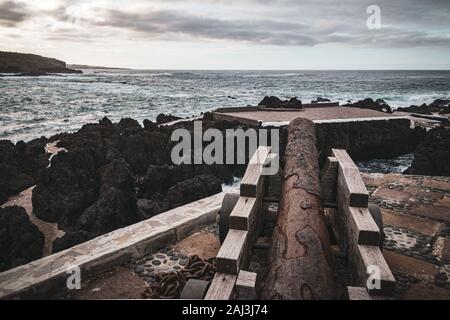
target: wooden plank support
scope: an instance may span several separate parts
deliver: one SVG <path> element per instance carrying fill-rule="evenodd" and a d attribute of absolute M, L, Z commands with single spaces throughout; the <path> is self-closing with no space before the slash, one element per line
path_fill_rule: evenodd
<path fill-rule="evenodd" d="M 210 286 L 204 299 L 207 300 L 229 300 L 233 299 L 234 291 L 235 284 L 237 279 L 237 275 L 234 275 L 222 273 L 216 273 L 212 281 Z"/>
<path fill-rule="evenodd" d="M 217 271 L 220 273 L 226 273 L 231 274 L 238 275 L 241 265 L 242 265 L 244 256 L 247 251 L 247 245 L 248 231 L 238 230 L 234 229 L 230 229 L 220 249 L 216 259 Z"/>
<path fill-rule="evenodd" d="M 370 300 L 370 296 L 367 290 L 367 288 L 363 287 L 354 287 L 348 286 L 347 289 L 348 300 Z"/>
<path fill-rule="evenodd" d="M 283 171 L 279 214 L 273 234 L 268 256 L 269 268 L 261 298 L 265 299 L 296 300 L 321 299 L 334 299 L 334 277 L 332 267 L 332 257 L 329 236 L 322 210 L 320 186 L 319 157 L 316 145 L 316 128 L 312 121 L 305 119 L 297 118 L 290 123 L 288 130 L 288 142 L 285 153 L 285 165 Z"/>
<path fill-rule="evenodd" d="M 395 279 L 379 247 L 377 246 L 358 245 L 352 249 L 353 253 L 348 257 L 353 270 L 352 271 L 353 276 L 358 286 L 366 287 L 370 294 L 386 296 L 392 296 L 395 285 Z M 369 276 L 370 278 L 379 281 L 379 288 L 370 287 L 370 283 L 374 285 L 375 281 L 368 281 Z"/>
<path fill-rule="evenodd" d="M 339 163 L 338 174 L 337 190 L 343 192 L 343 199 L 348 207 L 362 207 L 367 208 L 368 206 L 369 194 L 358 169 L 353 161 L 345 150 L 337 149 L 332 149 L 332 153 Z"/>
<path fill-rule="evenodd" d="M 268 156 L 271 148 L 264 146 L 260 146 L 250 160 L 240 186 L 240 192 L 241 196 L 246 197 L 252 197 L 256 198 L 258 194 L 262 193 L 264 186 L 264 176 L 261 175 L 264 165 L 267 161 Z"/>
<path fill-rule="evenodd" d="M 249 234 L 253 232 L 256 226 L 257 213 L 259 215 L 259 201 L 257 201 L 257 198 L 247 197 L 242 197 L 242 195 L 239 199 L 230 215 L 230 229 L 249 231 Z"/>
<path fill-rule="evenodd" d="M 337 202 L 336 191 L 337 186 L 338 166 L 338 160 L 334 157 L 328 157 L 326 162 L 321 172 L 321 181 L 322 197 L 325 207 L 328 203 L 331 206 Z"/>
<path fill-rule="evenodd" d="M 253 300 L 257 299 L 257 290 L 256 286 L 257 278 L 257 274 L 252 272 L 241 270 L 237 278 L 235 285 L 235 289 L 237 300 Z"/>
<path fill-rule="evenodd" d="M 368 192 L 358 169 L 345 150 L 333 149 L 333 154 L 335 155 L 339 165 L 337 189 L 337 201 L 338 207 L 334 214 L 330 215 L 332 224 L 341 249 L 343 252 L 347 253 L 348 247 L 356 244 L 378 246 L 380 242 L 380 231 L 376 223 L 372 217 L 368 209 Z"/>

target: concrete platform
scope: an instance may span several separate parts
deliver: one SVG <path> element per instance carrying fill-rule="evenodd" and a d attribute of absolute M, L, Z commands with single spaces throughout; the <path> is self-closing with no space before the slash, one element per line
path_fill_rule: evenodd
<path fill-rule="evenodd" d="M 254 125 L 262 124 L 263 125 L 287 125 L 296 118 L 300 117 L 309 119 L 316 123 L 356 121 L 382 120 L 411 118 L 404 114 L 399 115 L 393 114 L 389 114 L 373 110 L 348 107 L 316 107 L 314 108 L 307 108 L 297 111 L 275 110 L 258 110 L 242 108 L 235 108 L 235 111 L 218 111 L 214 112 L 214 119 L 221 120 L 238 121 L 245 124 Z"/>
<path fill-rule="evenodd" d="M 382 213 L 386 238 L 383 254 L 397 281 L 395 292 L 395 299 L 450 299 L 450 177 L 435 177 L 394 174 L 371 174 L 363 173 L 363 178 L 371 194 L 370 201 L 380 206 Z"/>

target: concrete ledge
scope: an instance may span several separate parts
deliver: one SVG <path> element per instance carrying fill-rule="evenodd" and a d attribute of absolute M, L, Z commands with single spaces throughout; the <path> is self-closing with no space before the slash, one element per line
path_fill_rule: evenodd
<path fill-rule="evenodd" d="M 0 273 L 0 299 L 23 298 L 47 298 L 66 291 L 66 279 L 71 275 L 66 272 L 77 265 L 81 270 L 81 282 L 95 275 L 133 259 L 138 259 L 151 252 L 187 237 L 191 233 L 197 231 L 206 225 L 215 223 L 225 192 L 213 196 L 176 208 L 147 220 L 135 224 L 109 233 L 66 250 L 43 258 L 7 271 Z"/>

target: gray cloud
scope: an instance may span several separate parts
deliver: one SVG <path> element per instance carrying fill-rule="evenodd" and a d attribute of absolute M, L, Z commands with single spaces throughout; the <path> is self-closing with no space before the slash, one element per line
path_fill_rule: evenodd
<path fill-rule="evenodd" d="M 30 16 L 30 12 L 28 10 L 27 6 L 22 3 L 20 3 L 13 1 L 8 0 L 6 1 L 0 1 L 0 25 L 8 27 L 13 27 L 20 23 L 24 21 Z"/>
<path fill-rule="evenodd" d="M 368 30 L 365 25 L 367 17 L 364 6 L 355 14 L 349 13 L 347 9 L 334 10 L 335 20 L 330 20 L 328 16 L 330 12 L 323 16 L 298 15 L 298 20 L 291 17 L 287 19 L 274 15 L 271 19 L 263 20 L 256 18 L 245 20 L 222 19 L 199 16 L 190 13 L 170 10 L 148 11 L 136 13 L 116 10 L 104 10 L 99 12 L 100 20 L 95 22 L 96 26 L 121 28 L 137 32 L 143 37 L 170 40 L 178 40 L 187 38 L 225 40 L 239 41 L 260 44 L 267 44 L 285 46 L 311 46 L 327 43 L 337 43 L 348 45 L 387 47 L 450 46 L 448 34 L 435 35 L 417 28 L 406 28 L 399 24 L 389 22 L 380 30 Z M 320 22 L 319 19 L 326 20 L 326 23 Z M 291 0 L 280 0 L 286 2 Z"/>
<path fill-rule="evenodd" d="M 90 41 L 108 36 L 119 30 L 121 35 L 144 40 L 151 39 L 174 41 L 181 40 L 220 40 L 267 45 L 290 46 L 312 46 L 329 43 L 352 46 L 393 47 L 450 46 L 450 0 L 348 0 L 336 2 L 335 0 L 248 0 L 234 1 L 230 0 L 156 0 L 142 2 L 139 9 L 124 5 L 119 9 L 110 9 L 102 6 L 92 9 L 95 13 L 95 18 L 82 17 L 82 28 L 47 28 L 42 32 L 45 39 L 73 41 Z M 5 18 L 5 23 L 16 24 L 30 16 L 23 5 L 9 0 L 0 4 L 0 25 Z M 61 6 L 54 10 L 37 12 L 35 16 L 49 16 L 61 22 L 71 21 L 67 8 L 83 1 L 60 0 Z M 366 26 L 367 13 L 365 8 L 375 3 L 381 7 L 382 21 L 382 30 L 368 30 Z M 210 14 L 197 11 L 197 8 L 218 8 Z M 154 5 L 157 2 L 164 5 L 157 10 Z"/>

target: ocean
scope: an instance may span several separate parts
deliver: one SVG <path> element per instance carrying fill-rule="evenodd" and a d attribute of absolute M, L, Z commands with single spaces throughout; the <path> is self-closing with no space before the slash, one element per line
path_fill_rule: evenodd
<path fill-rule="evenodd" d="M 83 75 L 55 75 L 40 77 L 0 77 L 0 139 L 19 140 L 27 141 L 43 135 L 48 137 L 59 132 L 75 131 L 84 124 L 97 121 L 105 116 L 116 122 L 124 117 L 129 117 L 142 121 L 146 119 L 154 120 L 159 113 L 171 114 L 184 117 L 196 115 L 220 107 L 232 107 L 255 105 L 266 95 L 275 95 L 282 98 L 297 97 L 304 102 L 310 102 L 319 96 L 344 103 L 369 97 L 383 99 L 393 107 L 405 106 L 432 102 L 436 98 L 450 98 L 450 71 L 191 71 L 85 70 Z"/>

